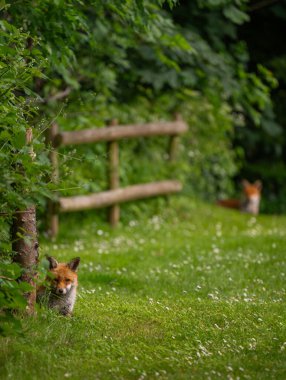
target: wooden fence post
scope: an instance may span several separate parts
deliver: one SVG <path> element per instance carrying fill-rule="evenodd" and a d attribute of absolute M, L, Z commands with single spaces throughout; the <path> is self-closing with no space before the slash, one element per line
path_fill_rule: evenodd
<path fill-rule="evenodd" d="M 58 154 L 57 148 L 55 146 L 54 141 L 55 137 L 58 133 L 59 129 L 57 124 L 53 123 L 48 131 L 48 140 L 51 144 L 52 149 L 49 155 L 52 167 L 51 180 L 54 184 L 58 184 L 59 180 Z M 59 220 L 58 211 L 55 202 L 49 199 L 48 204 L 48 231 L 49 235 L 53 238 L 58 234 L 59 228 Z"/>
<path fill-rule="evenodd" d="M 111 141 L 107 143 L 108 157 L 108 184 L 109 190 L 114 190 L 119 188 L 119 146 L 117 141 Z M 114 204 L 109 208 L 109 212 L 108 219 L 111 226 L 114 227 L 118 224 L 120 217 L 120 208 L 119 204 Z M 114 126 L 118 124 L 117 119 L 113 119 L 109 126 Z"/>
<path fill-rule="evenodd" d="M 12 249 L 15 254 L 13 257 L 13 261 L 19 264 L 23 268 L 23 272 L 19 280 L 24 281 L 31 285 L 33 289 L 25 294 L 27 301 L 27 311 L 30 315 L 34 312 L 34 307 L 36 300 L 36 287 L 38 256 L 38 246 L 36 222 L 36 207 L 33 205 L 24 210 L 18 210 L 14 213 L 11 231 L 12 243 Z M 30 127 L 26 132 L 26 144 L 30 146 L 30 154 L 33 161 L 34 153 L 32 147 L 32 130 Z M 23 168 L 19 168 L 23 175 L 25 175 Z"/>
<path fill-rule="evenodd" d="M 178 148 L 179 141 L 179 137 L 176 133 L 175 135 L 171 135 L 169 142 L 169 143 L 168 153 L 169 161 L 173 162 L 175 160 Z M 174 118 L 176 122 L 177 121 L 182 121 L 182 118 L 180 114 L 176 113 Z"/>

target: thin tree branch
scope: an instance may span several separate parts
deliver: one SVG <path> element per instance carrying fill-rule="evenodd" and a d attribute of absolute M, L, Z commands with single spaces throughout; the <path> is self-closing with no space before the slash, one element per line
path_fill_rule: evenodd
<path fill-rule="evenodd" d="M 264 0 L 257 2 L 252 5 L 250 5 L 249 10 L 251 12 L 267 7 L 272 5 L 276 3 L 281 0 Z"/>
<path fill-rule="evenodd" d="M 0 279 L 1 279 L 9 281 L 15 281 L 15 279 L 0 275 Z"/>
<path fill-rule="evenodd" d="M 48 103 L 46 102 L 54 101 L 62 99 L 66 97 L 71 93 L 72 89 L 71 87 L 67 87 L 66 89 L 55 94 L 51 96 L 46 99 L 44 99 L 44 102 Z"/>
<path fill-rule="evenodd" d="M 66 89 L 57 93 L 46 98 L 41 98 L 39 95 L 37 99 L 29 98 L 27 98 L 26 102 L 29 103 L 40 103 L 45 104 L 50 102 L 51 101 L 55 101 L 60 100 L 66 97 L 72 92 L 72 88 L 68 87 Z"/>

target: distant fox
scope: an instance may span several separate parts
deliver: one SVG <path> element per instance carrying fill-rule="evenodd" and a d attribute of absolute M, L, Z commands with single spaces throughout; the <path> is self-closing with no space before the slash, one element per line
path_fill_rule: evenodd
<path fill-rule="evenodd" d="M 76 272 L 80 261 L 79 257 L 74 258 L 68 263 L 58 263 L 56 259 L 50 256 L 47 258 L 49 262 L 49 273 L 46 280 L 47 284 L 46 286 L 40 286 L 37 290 L 37 298 L 40 303 L 46 301 L 49 308 L 57 310 L 61 315 L 71 315 L 76 299 L 78 281 L 78 277 Z"/>
<path fill-rule="evenodd" d="M 218 204 L 223 207 L 238 209 L 242 211 L 250 214 L 257 215 L 259 212 L 260 203 L 261 197 L 262 185 L 261 181 L 257 180 L 252 184 L 246 180 L 243 180 L 242 183 L 243 195 L 241 199 L 227 199 L 218 201 Z"/>

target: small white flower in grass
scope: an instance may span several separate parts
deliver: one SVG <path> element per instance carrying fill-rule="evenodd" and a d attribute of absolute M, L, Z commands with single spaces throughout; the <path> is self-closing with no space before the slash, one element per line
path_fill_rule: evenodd
<path fill-rule="evenodd" d="M 251 226 L 255 224 L 256 223 L 256 219 L 257 218 L 253 217 L 250 219 L 249 220 L 247 224 L 249 226 Z"/>
<path fill-rule="evenodd" d="M 137 356 L 134 356 L 134 358 L 137 362 L 139 360 Z"/>
<path fill-rule="evenodd" d="M 98 230 L 97 233 L 100 237 L 101 236 L 105 233 L 101 230 Z"/>
<path fill-rule="evenodd" d="M 146 373 L 144 370 L 143 372 L 138 379 L 138 380 L 142 380 L 145 379 L 146 375 Z"/>
<path fill-rule="evenodd" d="M 64 377 L 67 378 L 71 377 L 72 375 L 72 374 L 67 372 L 67 373 L 64 374 Z"/>
<path fill-rule="evenodd" d="M 249 343 L 248 348 L 251 350 L 255 350 L 256 348 L 256 342 L 255 338 L 251 338 L 251 342 Z"/>
<path fill-rule="evenodd" d="M 216 294 L 209 293 L 208 296 L 210 298 L 214 300 L 219 300 L 219 298 L 217 292 L 216 293 Z"/>

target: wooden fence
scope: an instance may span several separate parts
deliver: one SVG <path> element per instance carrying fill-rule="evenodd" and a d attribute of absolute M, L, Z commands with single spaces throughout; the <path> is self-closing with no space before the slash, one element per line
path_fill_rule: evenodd
<path fill-rule="evenodd" d="M 56 236 L 59 228 L 59 213 L 98 208 L 110 207 L 109 212 L 109 221 L 112 226 L 116 226 L 120 217 L 120 209 L 119 204 L 124 202 L 162 195 L 174 193 L 181 191 L 182 187 L 180 182 L 173 180 L 169 180 L 136 185 L 120 188 L 119 177 L 119 146 L 118 141 L 122 139 L 143 137 L 160 136 L 170 136 L 168 152 L 169 160 L 173 161 L 175 158 L 178 142 L 179 135 L 187 131 L 187 124 L 177 115 L 175 120 L 171 122 L 160 122 L 138 125 L 129 125 L 119 126 L 115 120 L 107 127 L 98 129 L 98 128 L 69 132 L 60 132 L 57 125 L 53 124 L 49 131 L 48 141 L 50 142 L 53 148 L 50 157 L 53 169 L 52 174 L 52 180 L 55 184 L 59 182 L 59 166 L 58 153 L 57 149 L 61 146 L 101 142 L 107 142 L 108 154 L 107 160 L 108 186 L 109 190 L 89 195 L 66 197 L 60 197 L 57 202 L 50 202 L 49 207 L 49 232 L 51 236 Z"/>

